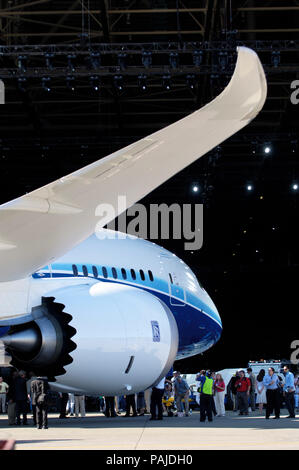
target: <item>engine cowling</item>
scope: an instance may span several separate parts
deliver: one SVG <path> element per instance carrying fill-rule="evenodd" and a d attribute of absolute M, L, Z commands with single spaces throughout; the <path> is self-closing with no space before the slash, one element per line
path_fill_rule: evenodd
<path fill-rule="evenodd" d="M 100 282 L 92 285 L 84 284 L 66 287 L 49 292 L 43 303 L 43 308 L 48 321 L 54 318 L 54 327 L 47 337 L 43 337 L 43 332 L 34 322 L 23 326 L 23 336 L 27 333 L 28 341 L 22 340 L 22 327 L 15 327 L 21 339 L 15 339 L 18 343 L 17 350 L 8 347 L 14 363 L 18 362 L 19 368 L 35 370 L 35 361 L 39 354 L 38 348 L 43 347 L 44 364 L 41 372 L 47 376 L 50 369 L 53 382 L 52 388 L 76 393 L 114 395 L 133 393 L 149 388 L 167 373 L 175 360 L 178 347 L 178 331 L 176 322 L 171 312 L 164 302 L 146 291 L 125 285 Z M 20 359 L 20 344 L 27 344 L 24 356 Z M 53 351 L 53 355 L 45 353 L 50 345 Z M 59 321 L 64 318 L 64 324 L 62 328 Z M 56 349 L 53 342 L 56 333 Z M 55 366 L 60 370 L 55 374 Z M 56 312 L 54 306 L 60 306 Z M 35 329 L 35 338 L 31 331 Z"/>

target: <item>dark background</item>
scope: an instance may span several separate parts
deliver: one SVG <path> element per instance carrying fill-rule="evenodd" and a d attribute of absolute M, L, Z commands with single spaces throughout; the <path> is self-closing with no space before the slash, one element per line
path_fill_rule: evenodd
<path fill-rule="evenodd" d="M 215 302 L 223 322 L 223 333 L 219 343 L 202 355 L 181 361 L 175 366 L 185 372 L 196 372 L 203 367 L 218 368 L 246 366 L 249 360 L 290 358 L 290 343 L 298 337 L 298 192 L 291 187 L 298 182 L 298 126 L 299 106 L 291 103 L 291 82 L 299 78 L 299 6 L 297 1 L 227 1 L 221 0 L 183 1 L 96 1 L 28 1 L 0 2 L 0 46 L 5 54 L 0 56 L 0 76 L 6 85 L 6 104 L 0 108 L 0 198 L 3 203 L 41 186 L 109 154 L 183 117 L 208 102 L 224 88 L 232 74 L 236 58 L 235 47 L 239 44 L 248 45 L 257 51 L 265 68 L 268 85 L 268 96 L 263 110 L 250 125 L 144 198 L 143 203 L 204 203 L 204 243 L 201 249 L 192 253 L 184 250 L 184 241 L 160 241 L 161 245 L 178 255 L 190 266 Z M 140 49 L 144 43 L 152 54 L 152 65 L 146 69 L 141 63 L 140 55 L 127 53 L 123 66 L 116 54 L 103 54 L 101 63 L 93 66 L 77 50 L 102 50 L 106 43 L 112 51 L 123 44 L 126 52 L 128 44 Z M 46 53 L 55 44 L 62 47 L 77 45 L 69 66 L 67 55 L 53 55 L 51 69 L 46 64 Z M 182 54 L 186 43 L 191 49 L 203 52 L 201 64 L 194 64 L 194 54 Z M 167 49 L 179 51 L 179 63 L 175 66 L 170 64 Z M 147 89 L 142 91 L 138 78 L 140 71 L 147 76 Z M 99 77 L 99 91 L 92 88 L 90 78 L 95 75 Z M 122 75 L 123 90 L 115 88 L 115 75 Z M 74 76 L 74 92 L 67 86 L 66 76 Z M 168 91 L 162 78 L 165 74 L 170 76 L 171 85 Z M 191 88 L 186 76 L 192 72 L 195 87 Z M 42 85 L 44 77 L 50 77 L 48 92 Z M 27 54 L 26 67 L 21 66 L 20 57 Z M 199 184 L 200 192 L 192 193 L 193 183 Z M 36 46 L 36 56 L 33 48 L 24 53 L 26 45 Z M 263 153 L 266 144 L 272 148 L 269 154 Z M 226 52 L 225 62 L 220 55 L 221 50 Z M 155 53 L 157 45 L 161 46 L 162 53 Z M 252 192 L 245 189 L 249 183 L 253 186 Z"/>

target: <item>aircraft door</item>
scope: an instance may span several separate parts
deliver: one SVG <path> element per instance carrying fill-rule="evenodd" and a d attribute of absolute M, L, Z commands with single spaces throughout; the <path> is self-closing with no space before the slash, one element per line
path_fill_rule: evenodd
<path fill-rule="evenodd" d="M 185 289 L 182 282 L 179 274 L 177 270 L 171 269 L 169 273 L 168 274 L 169 290 L 170 296 L 170 304 L 173 305 L 180 306 L 184 306 L 186 301 L 186 298 Z"/>

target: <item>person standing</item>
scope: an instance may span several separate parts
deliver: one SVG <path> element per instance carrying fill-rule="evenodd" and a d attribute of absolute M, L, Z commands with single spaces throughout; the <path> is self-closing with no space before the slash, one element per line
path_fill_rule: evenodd
<path fill-rule="evenodd" d="M 117 416 L 115 410 L 115 397 L 113 396 L 105 396 L 105 416 L 108 417 L 115 417 Z"/>
<path fill-rule="evenodd" d="M 248 378 L 249 378 L 251 383 L 250 394 L 249 398 L 250 400 L 250 406 L 252 411 L 255 411 L 255 404 L 256 396 L 255 398 L 256 390 L 256 378 L 252 371 L 252 368 L 247 368 Z"/>
<path fill-rule="evenodd" d="M 139 416 L 144 416 L 145 412 L 146 405 L 145 404 L 145 400 L 144 395 L 145 397 L 144 391 L 142 391 L 137 394 L 137 410 L 139 414 Z"/>
<path fill-rule="evenodd" d="M 283 388 L 283 393 L 285 400 L 286 405 L 289 413 L 289 417 L 288 415 L 287 418 L 295 418 L 295 388 L 294 377 L 293 373 L 289 370 L 288 366 L 284 366 L 283 371 L 283 372 L 285 376 L 285 382 Z"/>
<path fill-rule="evenodd" d="M 85 417 L 85 395 L 74 394 L 75 408 L 75 417 L 78 418 L 79 416 L 80 413 L 81 415 L 81 417 Z"/>
<path fill-rule="evenodd" d="M 123 416 L 128 417 L 135 417 L 137 416 L 136 407 L 136 399 L 135 394 L 130 394 L 126 395 L 126 414 Z M 130 415 L 131 407 L 133 413 L 134 414 Z"/>
<path fill-rule="evenodd" d="M 163 420 L 163 408 L 162 401 L 164 392 L 165 384 L 165 376 L 156 386 L 152 387 L 151 401 L 150 408 L 151 416 L 150 420 L 156 420 L 156 416 L 158 420 Z M 157 411 L 158 413 L 158 418 L 157 415 Z"/>
<path fill-rule="evenodd" d="M 36 408 L 36 425 L 38 429 L 48 429 L 48 392 L 50 389 L 47 378 L 39 376 L 31 382 L 31 389 L 32 403 Z"/>
<path fill-rule="evenodd" d="M 8 405 L 7 409 L 8 415 L 8 424 L 11 425 L 15 425 L 16 423 L 16 407 L 14 389 L 13 385 L 15 380 L 18 375 L 18 373 L 16 370 L 12 372 L 11 380 L 10 378 L 9 383 L 9 388 L 7 394 Z"/>
<path fill-rule="evenodd" d="M 257 393 L 256 404 L 258 404 L 260 414 L 262 414 L 263 410 L 263 405 L 267 403 L 266 393 L 266 389 L 264 383 L 263 385 L 263 381 L 265 374 L 265 370 L 261 369 L 256 379 L 256 391 Z"/>
<path fill-rule="evenodd" d="M 215 415 L 218 417 L 224 417 L 225 415 L 225 407 L 224 403 L 225 395 L 225 383 L 221 375 L 222 374 L 217 373 L 215 379 L 214 387 L 215 393 L 214 398 L 216 410 L 217 414 Z"/>
<path fill-rule="evenodd" d="M 74 416 L 75 398 L 75 397 L 73 393 L 69 393 L 68 396 L 68 400 L 66 409 L 66 413 L 69 413 L 70 416 Z"/>
<path fill-rule="evenodd" d="M 27 415 L 28 397 L 26 383 L 26 373 L 23 371 L 19 371 L 18 375 L 14 380 L 12 386 L 12 390 L 14 401 L 16 404 L 16 413 L 17 425 L 21 425 L 21 415 L 23 415 L 23 425 L 27 425 Z"/>
<path fill-rule="evenodd" d="M 233 410 L 235 413 L 238 409 L 237 392 L 235 385 L 235 384 L 239 377 L 239 373 L 240 372 L 236 371 L 235 375 L 232 376 L 228 385 L 228 390 L 230 391 L 230 395 L 232 400 L 233 406 Z"/>
<path fill-rule="evenodd" d="M 295 408 L 298 412 L 299 406 L 299 377 L 297 373 L 295 376 L 294 384 L 295 386 L 295 397 L 294 395 L 295 401 Z"/>
<path fill-rule="evenodd" d="M 266 412 L 266 419 L 268 419 L 272 413 L 274 408 L 275 414 L 275 419 L 280 419 L 280 404 L 279 387 L 278 383 L 279 379 L 275 372 L 274 368 L 268 368 L 268 374 L 266 374 L 263 380 L 263 384 L 265 385 L 266 389 L 266 397 L 267 401 Z"/>
<path fill-rule="evenodd" d="M 32 403 L 32 399 L 31 386 L 32 381 L 37 379 L 37 378 L 34 372 L 29 372 L 29 378 L 26 383 L 27 390 L 27 394 L 30 398 L 30 402 L 32 409 L 32 416 L 34 424 L 35 425 L 37 424 L 36 419 L 36 405 Z"/>
<path fill-rule="evenodd" d="M 6 402 L 8 389 L 9 387 L 7 383 L 3 381 L 3 377 L 0 377 L 0 403 L 1 411 L 2 413 L 6 413 Z"/>
<path fill-rule="evenodd" d="M 189 393 L 190 389 L 188 384 L 187 384 L 186 380 L 183 379 L 182 376 L 178 376 L 176 380 L 174 382 L 174 387 L 176 399 L 176 405 L 178 409 L 179 416 L 182 416 L 183 412 L 182 400 L 184 400 L 185 406 L 185 416 L 189 416 Z"/>
<path fill-rule="evenodd" d="M 239 411 L 239 415 L 248 415 L 248 400 L 250 393 L 251 386 L 250 381 L 246 376 L 245 378 L 245 374 L 244 370 L 240 370 L 242 371 L 239 371 L 239 377 L 235 383 L 235 387 L 237 391 L 237 397 L 240 413 Z"/>
<path fill-rule="evenodd" d="M 175 391 L 174 384 L 177 379 L 181 374 L 180 371 L 174 371 L 171 379 L 171 383 L 173 387 L 174 393 L 174 402 L 176 409 L 177 413 L 178 411 L 178 407 L 177 400 L 178 398 Z M 177 417 L 177 414 L 176 415 Z"/>
<path fill-rule="evenodd" d="M 199 376 L 196 377 L 196 380 L 200 382 L 200 385 L 198 390 L 200 394 L 200 422 L 205 422 L 207 417 L 209 422 L 213 422 L 212 411 L 213 389 L 213 381 L 210 371 L 201 371 Z"/>
<path fill-rule="evenodd" d="M 67 418 L 66 413 L 67 415 L 66 411 L 68 400 L 68 393 L 63 392 L 63 393 L 60 394 L 60 413 L 59 418 L 61 419 L 65 419 Z"/>

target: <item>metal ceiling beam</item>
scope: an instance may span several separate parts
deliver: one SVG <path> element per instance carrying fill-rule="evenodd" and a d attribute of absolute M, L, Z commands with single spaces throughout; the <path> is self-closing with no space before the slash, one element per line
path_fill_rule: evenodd
<path fill-rule="evenodd" d="M 204 53 L 208 51 L 214 52 L 225 51 L 235 53 L 237 46 L 245 46 L 253 49 L 259 52 L 273 52 L 273 41 L 269 40 L 238 40 L 233 45 L 227 41 L 213 41 L 205 40 L 203 41 L 185 41 L 181 43 L 176 41 L 142 42 L 136 42 L 108 43 L 100 42 L 83 46 L 79 43 L 69 44 L 33 44 L 8 45 L 0 45 L 0 53 L 2 57 L 7 56 L 12 56 L 20 54 L 28 56 L 37 56 L 49 52 L 59 55 L 66 55 L 70 53 L 76 53 L 82 55 L 88 55 L 92 52 L 97 52 L 105 54 L 117 54 L 120 52 L 125 52 L 129 54 L 140 54 L 146 50 L 155 54 L 168 54 L 171 52 L 177 52 L 180 54 L 191 54 L 195 51 L 202 50 Z M 299 40 L 281 40 L 277 39 L 275 42 L 275 50 L 282 52 L 291 52 L 298 53 L 299 49 Z"/>
<path fill-rule="evenodd" d="M 57 10 L 25 11 L 15 11 L 11 12 L 6 10 L 0 10 L 0 17 L 26 16 L 42 16 L 65 15 L 82 15 L 82 11 L 76 10 Z M 88 13 L 93 14 L 100 14 L 102 10 L 88 10 Z"/>
<path fill-rule="evenodd" d="M 179 9 L 173 8 L 174 9 L 170 8 L 161 9 L 163 8 L 155 9 L 112 9 L 108 10 L 108 14 L 146 14 L 177 13 L 206 13 L 207 9 L 207 7 L 203 8 L 189 8 L 185 7 L 187 8 L 177 8 Z"/>
<path fill-rule="evenodd" d="M 299 32 L 299 28 L 271 28 L 257 29 L 253 28 L 255 29 L 237 29 L 238 33 L 253 33 L 251 32 L 258 33 L 286 33 Z"/>
<path fill-rule="evenodd" d="M 177 9 L 122 9 L 114 10 L 108 9 L 106 13 L 110 15 L 119 14 L 144 14 L 175 13 L 206 13 L 207 8 L 181 8 Z M 19 9 L 18 11 L 12 11 L 4 9 L 0 9 L 0 16 L 4 15 L 7 16 L 30 15 L 58 15 L 62 14 L 75 15 L 80 15 L 82 14 L 81 10 L 74 10 L 70 11 L 66 10 L 50 10 L 28 11 L 24 11 Z M 99 9 L 92 9 L 87 12 L 93 14 L 101 14 L 103 10 Z"/>
<path fill-rule="evenodd" d="M 299 6 L 281 6 L 277 7 L 271 6 L 267 6 L 269 7 L 238 7 L 233 10 L 245 12 L 247 11 L 250 12 L 254 11 L 255 12 L 259 12 L 280 11 L 278 12 L 285 11 L 297 11 L 299 10 Z"/>
<path fill-rule="evenodd" d="M 26 2 L 24 4 L 20 5 L 19 4 L 9 8 L 1 10 L 2 11 L 9 12 L 15 10 L 19 10 L 21 8 L 26 8 L 30 6 L 33 6 L 39 4 L 49 3 L 53 0 L 34 0 L 36 1 Z"/>
<path fill-rule="evenodd" d="M 52 28 L 45 36 L 43 40 L 43 42 L 44 44 L 48 36 L 53 35 L 63 23 L 67 17 L 70 12 L 71 12 L 71 8 L 75 8 L 78 2 L 78 0 L 75 0 L 71 5 L 68 10 L 64 13 Z"/>

